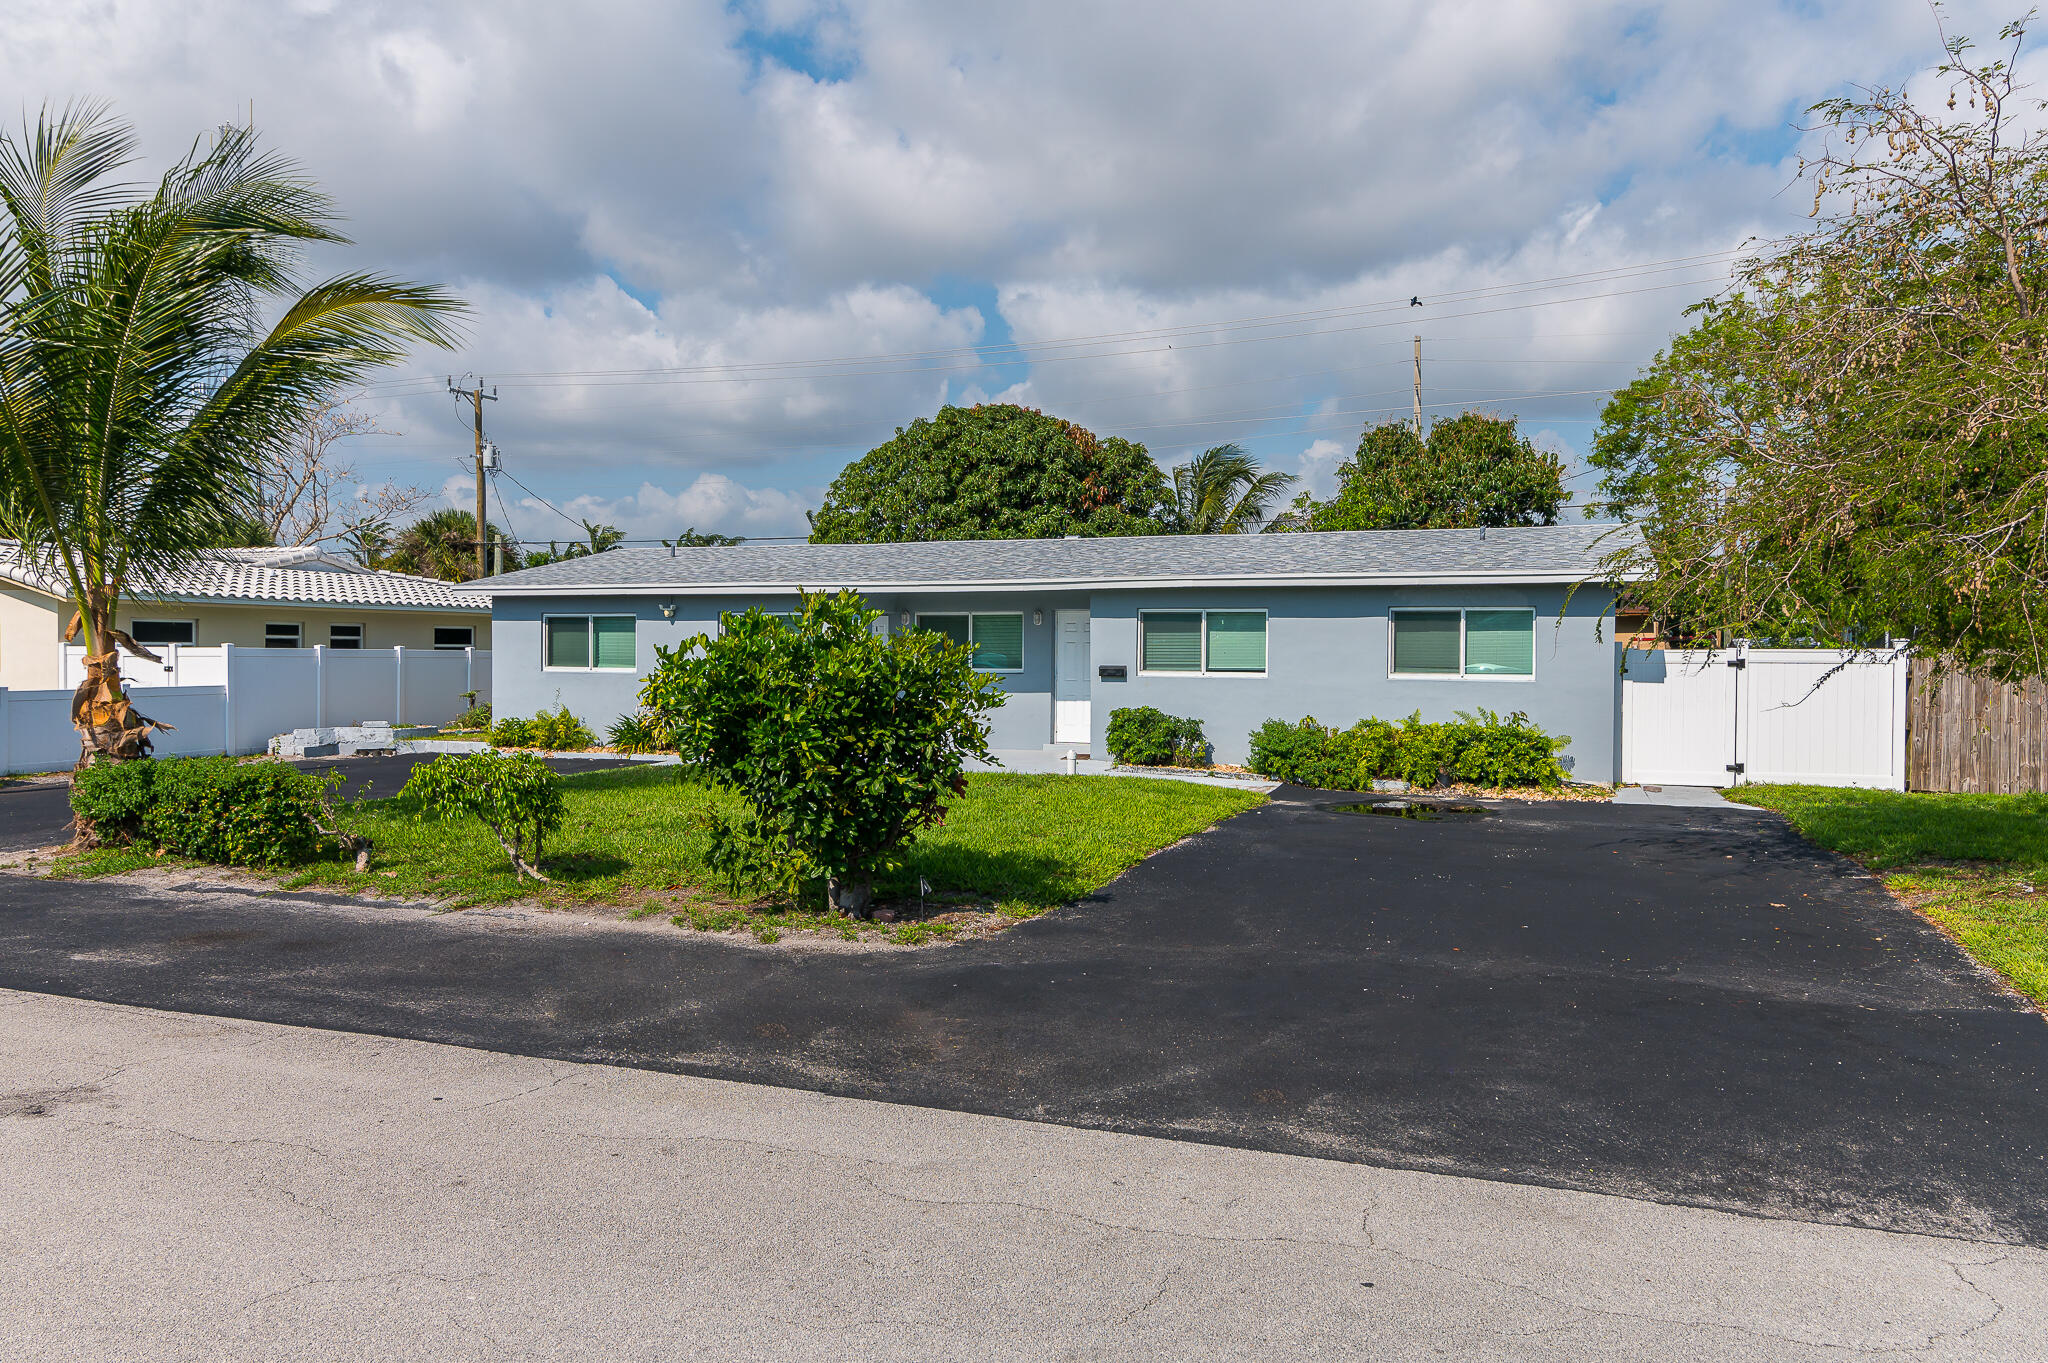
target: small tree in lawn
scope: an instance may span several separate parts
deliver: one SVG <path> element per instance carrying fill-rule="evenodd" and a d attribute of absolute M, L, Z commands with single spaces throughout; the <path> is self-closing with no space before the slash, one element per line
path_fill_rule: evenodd
<path fill-rule="evenodd" d="M 401 790 L 399 798 L 417 800 L 423 819 L 473 815 L 485 823 L 509 858 L 517 877 L 548 881 L 540 869 L 544 837 L 560 828 L 564 812 L 561 777 L 532 753 L 505 754 L 487 751 L 463 756 L 442 756 L 417 767 Z"/>
<path fill-rule="evenodd" d="M 735 879 L 762 878 L 789 893 L 822 877 L 832 907 L 864 917 L 871 913 L 874 876 L 898 866 L 897 854 L 922 830 L 942 822 L 946 798 L 964 791 L 963 761 L 987 755 L 987 712 L 1003 700 L 993 679 L 973 672 L 970 649 L 924 630 L 886 637 L 874 631 L 879 615 L 852 593 L 805 596 L 801 613 L 788 624 L 755 610 L 729 618 L 718 637 L 699 636 L 672 650 L 657 647 L 657 665 L 640 698 L 674 733 L 681 755 L 747 798 L 745 816 L 714 826 L 711 865 Z"/>

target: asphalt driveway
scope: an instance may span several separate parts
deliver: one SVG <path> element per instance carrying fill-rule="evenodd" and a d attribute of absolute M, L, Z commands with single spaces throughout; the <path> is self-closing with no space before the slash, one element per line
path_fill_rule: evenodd
<path fill-rule="evenodd" d="M 0 784 L 0 852 L 29 850 L 68 842 L 70 815 L 67 784 L 60 780 L 34 780 Z M 407 754 L 384 757 L 358 757 L 306 760 L 293 763 L 304 771 L 339 771 L 345 778 L 337 793 L 344 799 L 395 794 L 404 784 L 414 766 L 432 757 L 426 754 Z M 617 764 L 618 758 L 551 758 L 548 765 L 566 773 L 600 769 Z"/>
<path fill-rule="evenodd" d="M 1818 1220 L 2048 1245 L 2048 1028 L 1853 866 L 1806 846 L 1777 818 L 1752 812 L 1537 804 L 1466 821 L 1422 822 L 1333 812 L 1329 796 L 1283 789 L 1274 803 L 1160 854 L 1091 901 L 985 940 L 913 952 L 833 952 L 754 947 L 658 927 L 590 927 L 538 915 L 427 914 L 264 895 L 14 880 L 0 884 L 0 987 L 451 1042 L 489 1049 L 761 1081 L 849 1095 Z"/>

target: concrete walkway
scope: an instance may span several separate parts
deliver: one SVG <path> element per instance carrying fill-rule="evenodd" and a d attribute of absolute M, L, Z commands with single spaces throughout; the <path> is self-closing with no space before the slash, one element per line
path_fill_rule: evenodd
<path fill-rule="evenodd" d="M 1685 785 L 1618 786 L 1613 795 L 1613 803 L 1623 805 L 1639 804 L 1686 808 L 1744 808 L 1726 800 L 1714 787 Z"/>
<path fill-rule="evenodd" d="M 1040 1125 L 726 1082 L 0 991 L 0 1336 L 6 1357 L 77 1360 L 486 1359 L 1227 1359 L 1804 1360 L 1863 1355 L 1951 1360 L 2036 1359 L 2048 1306 L 2048 1250 L 1739 1216 L 1582 1193 Z"/>
<path fill-rule="evenodd" d="M 1279 782 L 1256 777 L 1245 778 L 1213 775 L 1203 772 L 1184 769 L 1117 767 L 1107 760 L 1077 757 L 1073 774 L 1126 776 L 1170 780 L 1270 793 L 1279 786 Z M 1004 771 L 1028 774 L 1066 774 L 1068 770 L 1063 749 L 991 750 L 992 762 L 967 762 L 967 769 L 981 771 Z"/>

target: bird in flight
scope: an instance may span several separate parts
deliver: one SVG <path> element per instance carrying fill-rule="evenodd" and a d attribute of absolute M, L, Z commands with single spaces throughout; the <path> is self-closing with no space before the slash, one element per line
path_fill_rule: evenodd
<path fill-rule="evenodd" d="M 1420 307 L 1424 306 L 1418 296 L 1411 296 L 1410 307 Z"/>

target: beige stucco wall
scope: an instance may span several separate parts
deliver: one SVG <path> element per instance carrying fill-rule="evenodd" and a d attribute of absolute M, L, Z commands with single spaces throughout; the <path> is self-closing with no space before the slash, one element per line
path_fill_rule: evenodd
<path fill-rule="evenodd" d="M 239 647 L 263 648 L 268 623 L 299 623 L 304 646 L 328 644 L 331 624 L 362 624 L 364 648 L 431 648 L 436 626 L 467 626 L 474 630 L 474 647 L 489 649 L 491 621 L 487 613 L 408 610 L 173 602 L 125 605 L 117 614 L 117 625 L 131 631 L 136 618 L 194 620 L 198 645 L 234 644 Z M 25 589 L 0 586 L 0 686 L 16 689 L 49 689 L 59 686 L 59 606 L 49 598 Z"/>
<path fill-rule="evenodd" d="M 0 584 L 0 686 L 12 689 L 49 689 L 58 685 L 59 669 L 58 646 L 61 629 L 57 605 L 49 598 L 22 588 Z"/>
<path fill-rule="evenodd" d="M 382 610 L 358 607 L 333 608 L 269 605 L 182 604 L 126 605 L 116 616 L 121 627 L 129 629 L 136 618 L 197 621 L 197 642 L 202 645 L 233 644 L 239 647 L 264 647 L 268 623 L 298 623 L 304 647 L 330 643 L 329 627 L 334 624 L 362 624 L 364 648 L 432 648 L 435 626 L 472 627 L 476 648 L 489 649 L 490 617 L 482 613 Z"/>

